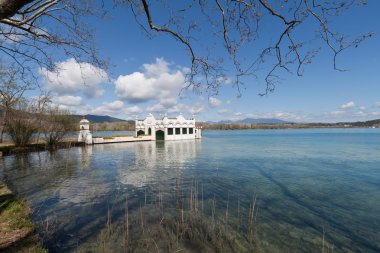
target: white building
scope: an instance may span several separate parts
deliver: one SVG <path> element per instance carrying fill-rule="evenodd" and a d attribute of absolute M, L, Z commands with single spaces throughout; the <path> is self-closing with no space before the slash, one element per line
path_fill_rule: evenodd
<path fill-rule="evenodd" d="M 194 118 L 189 119 L 185 119 L 181 114 L 175 118 L 169 118 L 165 115 L 162 119 L 155 119 L 153 115 L 149 113 L 145 120 L 135 120 L 135 126 L 136 136 L 143 135 L 147 135 L 152 137 L 152 140 L 178 140 L 197 139 L 201 139 L 201 131 L 202 127 L 196 126 L 196 122 Z"/>
<path fill-rule="evenodd" d="M 90 127 L 89 122 L 87 119 L 86 120 L 84 115 L 83 118 L 80 122 L 80 130 L 78 138 L 78 142 L 84 142 L 87 144 L 92 144 L 92 135 L 90 131 Z"/>

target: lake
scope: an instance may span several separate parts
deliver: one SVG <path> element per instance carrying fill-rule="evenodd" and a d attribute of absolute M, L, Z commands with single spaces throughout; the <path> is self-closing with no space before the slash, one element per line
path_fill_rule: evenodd
<path fill-rule="evenodd" d="M 291 130 L 203 131 L 203 140 L 107 144 L 3 157 L 1 161 L 0 178 L 5 180 L 12 190 L 27 200 L 33 208 L 33 218 L 46 247 L 53 252 L 128 252 L 186 252 L 380 252 L 380 129 L 303 129 Z"/>

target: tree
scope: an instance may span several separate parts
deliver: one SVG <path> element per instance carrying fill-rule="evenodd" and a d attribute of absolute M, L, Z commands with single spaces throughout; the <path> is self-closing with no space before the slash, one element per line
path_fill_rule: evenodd
<path fill-rule="evenodd" d="M 92 36 L 92 32 L 87 25 L 81 22 L 83 17 L 97 15 L 100 13 L 100 8 L 91 0 L 78 1 L 64 0 L 0 0 L 0 50 L 2 57 L 14 62 L 20 67 L 22 72 L 27 72 L 34 75 L 34 65 L 36 64 L 49 70 L 53 70 L 57 52 L 62 52 L 67 56 L 74 58 L 78 60 L 90 62 L 94 65 L 104 67 L 106 62 L 99 60 Z"/>
<path fill-rule="evenodd" d="M 43 132 L 47 146 L 51 148 L 55 148 L 67 135 L 71 130 L 75 129 L 75 123 L 76 123 L 74 119 L 71 115 L 69 111 L 59 109 L 58 107 L 48 106 L 45 110 L 44 114 L 42 115 L 41 126 L 41 131 Z"/>
<path fill-rule="evenodd" d="M 11 111 L 19 104 L 23 97 L 24 93 L 28 90 L 33 89 L 34 87 L 33 83 L 23 76 L 22 72 L 18 71 L 21 70 L 13 65 L 9 66 L 0 65 L 0 109 L 1 113 L 0 124 L 0 143 L 3 142 L 3 134 Z"/>
<path fill-rule="evenodd" d="M 7 117 L 6 124 L 6 129 L 8 133 L 9 133 L 14 144 L 17 147 L 25 146 L 31 143 L 33 135 L 38 132 L 39 128 L 39 121 L 37 116 L 36 118 L 36 113 L 37 113 L 35 104 L 29 101 L 25 100 L 19 100 L 16 106 L 12 108 L 9 112 L 9 116 Z"/>
<path fill-rule="evenodd" d="M 302 76 L 304 66 L 310 63 L 323 46 L 331 52 L 334 69 L 341 70 L 337 64 L 337 58 L 340 53 L 351 47 L 355 47 L 373 34 L 367 33 L 350 40 L 348 36 L 331 29 L 331 20 L 338 18 L 348 9 L 366 4 L 365 0 L 332 0 L 328 1 L 306 0 L 282 1 L 260 0 L 200 0 L 176 1 L 114 0 L 114 4 L 127 7 L 127 11 L 133 14 L 138 25 L 151 36 L 152 31 L 170 36 L 185 46 L 189 55 L 191 66 L 187 76 L 187 87 L 200 88 L 216 94 L 221 85 L 233 77 L 233 81 L 239 92 L 246 76 L 262 77 L 266 85 L 262 95 L 272 92 L 284 72 L 295 73 Z M 0 0 L 0 17 L 2 42 L 0 44 L 0 50 L 22 66 L 27 66 L 24 62 L 33 61 L 52 69 L 54 61 L 44 47 L 62 47 L 68 54 L 72 54 L 81 60 L 85 57 L 101 66 L 91 44 L 91 34 L 81 23 L 82 14 L 90 15 L 102 13 L 95 6 L 101 7 L 102 1 L 44 0 Z M 215 56 L 212 52 L 214 47 L 224 48 L 224 54 Z M 203 36 L 211 36 L 212 42 L 208 45 L 202 45 Z M 270 31 L 261 29 L 262 24 L 269 24 L 273 27 Z M 304 29 L 311 25 L 310 32 Z M 264 39 L 270 33 L 270 39 Z M 233 65 L 233 72 L 228 71 Z M 10 46 L 9 41 L 15 42 Z M 19 61 L 20 56 L 24 61 Z"/>

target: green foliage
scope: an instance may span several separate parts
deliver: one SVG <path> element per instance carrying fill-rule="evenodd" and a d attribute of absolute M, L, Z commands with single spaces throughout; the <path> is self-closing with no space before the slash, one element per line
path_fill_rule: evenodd
<path fill-rule="evenodd" d="M 11 229 L 21 229 L 25 228 L 29 230 L 33 230 L 34 229 L 34 225 L 26 214 L 28 214 L 29 210 L 29 208 L 25 202 L 15 197 L 12 197 L 9 201 L 4 211 L 9 213 L 9 217 L 8 221 Z"/>
<path fill-rule="evenodd" d="M 35 232 L 35 227 L 30 218 L 31 210 L 25 201 L 17 197 L 0 181 L 0 222 L 1 226 L 0 233 L 0 252 L 23 252 L 46 253 L 48 251 L 40 246 L 40 240 Z"/>

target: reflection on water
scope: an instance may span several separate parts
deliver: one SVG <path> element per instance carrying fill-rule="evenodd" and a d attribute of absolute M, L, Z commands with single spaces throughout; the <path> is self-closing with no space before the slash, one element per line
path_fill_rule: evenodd
<path fill-rule="evenodd" d="M 128 165 L 128 171 L 121 164 L 118 170 L 119 174 L 118 179 L 121 184 L 126 185 L 130 185 L 136 187 L 141 187 L 155 183 L 152 181 L 159 181 L 161 182 L 177 176 L 172 173 L 178 170 L 183 170 L 191 160 L 194 160 L 196 153 L 196 142 L 193 140 L 185 140 L 187 141 L 175 142 L 156 142 L 140 143 L 135 146 L 137 154 L 133 160 Z M 157 170 L 158 165 L 163 170 Z M 120 147 L 116 143 L 114 147 Z"/>
<path fill-rule="evenodd" d="M 6 179 L 11 188 L 29 201 L 34 209 L 33 219 L 39 224 L 39 231 L 46 245 L 53 251 L 67 252 L 72 251 L 123 251 L 127 248 L 144 251 L 160 249 L 173 250 L 184 248 L 211 252 L 217 250 L 228 252 L 227 243 L 237 251 L 280 252 L 322 252 L 354 252 L 380 252 L 380 168 L 380 132 L 375 130 L 339 130 L 216 131 L 206 132 L 202 141 L 152 142 L 108 144 L 64 149 L 54 152 L 44 152 L 5 157 L 1 160 L 0 178 Z M 250 222 L 254 223 L 254 244 L 250 240 Z M 256 208 L 252 213 L 253 202 Z"/>

